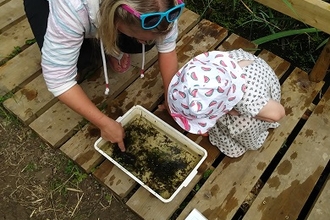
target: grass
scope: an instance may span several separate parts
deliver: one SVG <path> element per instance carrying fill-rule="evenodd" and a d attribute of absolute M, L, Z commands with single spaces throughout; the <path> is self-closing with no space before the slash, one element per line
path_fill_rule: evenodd
<path fill-rule="evenodd" d="M 64 182 L 62 178 L 54 177 L 52 181 L 50 183 L 53 195 L 67 195 L 68 191 L 80 191 L 76 188 L 78 188 L 79 184 L 83 182 L 88 176 L 88 174 L 80 170 L 80 169 L 74 162 L 70 160 L 65 160 L 67 161 L 60 162 L 56 165 L 58 170 L 63 170 L 64 172 L 68 177 Z"/>
<path fill-rule="evenodd" d="M 12 52 L 4 59 L 0 61 L 0 66 L 4 65 L 4 64 L 14 57 L 17 56 L 21 51 L 22 53 L 22 48 L 18 46 L 15 46 Z"/>
<path fill-rule="evenodd" d="M 259 44 L 261 48 L 266 49 L 285 59 L 294 65 L 308 72 L 312 69 L 323 47 L 329 38 L 328 34 L 319 31 L 307 25 L 260 4 L 252 0 L 185 0 L 187 8 L 199 14 L 204 18 L 216 23 L 230 31 L 237 34 L 242 37 Z M 283 0 L 290 8 L 292 8 L 289 1 Z"/>
<path fill-rule="evenodd" d="M 2 122 L 6 124 L 12 123 L 16 124 L 20 124 L 21 123 L 18 118 L 14 114 L 10 113 L 4 108 L 2 104 L 0 104 L 0 118 L 3 118 Z"/>
<path fill-rule="evenodd" d="M 65 168 L 65 173 L 74 175 L 71 181 L 76 184 L 78 184 L 82 182 L 82 181 L 88 177 L 88 175 L 84 172 L 81 171 L 79 167 L 75 164 L 74 163 L 72 160 L 68 160 L 68 162 Z"/>
<path fill-rule="evenodd" d="M 11 59 L 16 56 L 23 51 L 25 47 L 31 45 L 35 43 L 37 41 L 34 39 L 29 39 L 25 41 L 25 45 L 23 47 L 17 46 L 14 47 L 11 53 L 4 58 L 5 59 L 0 60 L 0 66 L 4 65 L 6 63 Z"/>
<path fill-rule="evenodd" d="M 300 34 L 313 33 L 320 32 L 318 29 L 314 28 L 304 28 L 306 29 L 291 30 L 279 32 L 263 37 L 260 38 L 252 41 L 253 42 L 258 45 L 266 43 L 277 39 L 286 37 Z"/>
<path fill-rule="evenodd" d="M 38 170 L 38 168 L 37 164 L 33 162 L 29 162 L 21 172 L 34 172 Z"/>

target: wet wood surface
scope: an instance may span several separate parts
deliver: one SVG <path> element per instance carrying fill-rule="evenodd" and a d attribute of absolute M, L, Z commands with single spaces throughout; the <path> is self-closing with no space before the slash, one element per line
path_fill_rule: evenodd
<path fill-rule="evenodd" d="M 318 82 L 323 80 L 325 76 L 328 72 L 327 72 L 329 68 L 330 64 L 330 39 L 328 39 L 328 41 L 323 49 L 314 66 L 310 74 L 310 80 L 313 81 Z"/>
<path fill-rule="evenodd" d="M 329 126 L 330 97 L 329 84 L 323 78 L 317 81 L 312 81 L 308 74 L 273 53 L 259 48 L 249 41 L 207 20 L 199 19 L 198 15 L 186 9 L 179 21 L 180 32 L 177 45 L 178 62 L 180 67 L 195 55 L 212 50 L 229 50 L 241 48 L 265 59 L 274 70 L 281 81 L 282 93 L 281 103 L 285 106 L 286 115 L 281 121 L 281 126 L 272 130 L 262 148 L 257 151 L 249 151 L 239 158 L 235 159 L 224 156 L 216 147 L 212 146 L 206 137 L 184 133 L 166 111 L 157 109 L 158 105 L 164 102 L 162 83 L 157 62 L 157 52 L 155 48 L 146 53 L 146 65 L 145 78 L 141 79 L 139 75 L 141 60 L 140 54 L 132 55 L 132 66 L 126 74 L 109 73 L 110 93 L 108 97 L 104 95 L 105 86 L 102 68 L 96 70 L 93 76 L 84 81 L 81 85 L 92 101 L 107 114 L 114 118 L 121 116 L 135 105 L 141 105 L 207 150 L 208 156 L 191 182 L 178 193 L 174 200 L 168 203 L 163 203 L 142 187 L 116 166 L 107 160 L 94 149 L 94 143 L 100 136 L 99 130 L 60 102 L 49 93 L 43 80 L 41 72 L 39 47 L 35 44 L 30 45 L 26 41 L 34 38 L 24 14 L 22 0 L 0 1 L 0 50 L 0 60 L 6 61 L 0 68 L 0 96 L 7 97 L 3 104 L 5 108 L 14 114 L 34 131 L 51 147 L 62 152 L 109 189 L 133 211 L 144 219 L 185 219 L 194 207 L 209 219 L 296 219 L 301 217 L 311 219 L 329 219 L 329 157 L 330 153 Z M 23 51 L 11 59 L 6 58 L 18 47 Z"/>
<path fill-rule="evenodd" d="M 330 198 L 330 182 L 328 179 L 326 183 L 326 184 L 322 190 L 322 191 L 315 203 L 315 204 L 309 215 L 307 219 L 310 220 L 316 219 L 321 220 L 326 220 L 329 218 L 330 214 L 329 204 Z"/>

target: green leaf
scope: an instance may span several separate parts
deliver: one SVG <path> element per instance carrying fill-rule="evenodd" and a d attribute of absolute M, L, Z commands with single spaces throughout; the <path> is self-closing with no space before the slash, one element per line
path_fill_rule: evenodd
<path fill-rule="evenodd" d="M 282 0 L 287 6 L 288 7 L 290 8 L 295 15 L 299 18 L 299 16 L 294 9 L 291 3 L 287 0 Z"/>
<path fill-rule="evenodd" d="M 265 43 L 281 38 L 289 36 L 301 34 L 308 33 L 314 33 L 319 32 L 321 31 L 315 28 L 304 28 L 306 29 L 291 30 L 280 32 L 263 37 L 260 38 L 253 41 L 252 42 L 258 45 Z"/>

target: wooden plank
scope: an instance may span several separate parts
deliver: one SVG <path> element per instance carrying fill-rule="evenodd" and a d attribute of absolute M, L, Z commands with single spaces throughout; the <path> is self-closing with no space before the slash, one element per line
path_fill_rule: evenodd
<path fill-rule="evenodd" d="M 121 199 L 125 198 L 133 189 L 137 184 L 137 182 L 131 178 L 125 173 L 112 163 L 110 161 L 106 160 L 100 166 L 96 168 L 95 172 L 93 174 L 97 180 L 110 189 L 114 192 L 115 196 L 119 197 Z"/>
<path fill-rule="evenodd" d="M 4 5 L 8 0 L 0 0 L 0 6 Z"/>
<path fill-rule="evenodd" d="M 282 13 L 301 21 L 311 26 L 321 30 L 329 34 L 330 34 L 330 27 L 329 23 L 330 19 L 330 4 L 324 1 L 320 0 L 289 0 L 294 10 L 287 6 L 285 1 L 281 0 L 255 0 L 255 1 Z"/>
<path fill-rule="evenodd" d="M 63 145 L 60 149 L 64 154 L 70 157 L 73 161 L 84 169 L 88 173 L 103 161 L 104 157 L 94 150 L 94 144 L 96 140 L 100 137 L 100 130 L 91 124 L 89 123 L 82 128 L 70 139 Z"/>
<path fill-rule="evenodd" d="M 298 216 L 325 167 L 329 161 L 330 157 L 330 137 L 329 133 L 330 127 L 330 117 L 329 113 L 330 109 L 330 90 L 328 89 L 305 124 L 272 174 L 260 192 L 243 219 L 272 219 L 275 215 L 277 219 L 297 219 Z"/>
<path fill-rule="evenodd" d="M 169 203 L 164 203 L 162 202 L 146 190 L 140 187 L 138 191 L 135 193 L 133 198 L 134 200 L 130 199 L 127 204 L 130 207 L 134 207 L 133 211 L 137 213 L 142 219 L 147 220 L 164 220 L 169 219 L 176 209 L 179 208 L 183 200 L 189 193 L 202 177 L 203 173 L 199 172 L 194 178 L 193 178 L 188 186 L 183 188 L 177 195 L 174 200 Z M 141 210 L 137 210 L 136 207 L 141 207 Z"/>
<path fill-rule="evenodd" d="M 40 62 L 40 51 L 37 45 L 38 44 L 34 44 L 10 60 L 2 66 L 0 66 L 0 97 L 15 89 L 19 86 L 24 85 L 25 82 L 34 78 L 39 74 L 41 74 L 37 72 L 41 69 Z"/>
<path fill-rule="evenodd" d="M 323 80 L 329 69 L 330 63 L 330 38 L 327 43 L 324 47 L 313 68 L 310 74 L 310 80 L 316 82 Z"/>
<path fill-rule="evenodd" d="M 57 101 L 57 98 L 54 97 L 52 93 L 50 93 L 46 87 L 44 79 L 42 75 L 40 75 L 28 84 L 18 91 L 10 98 L 3 103 L 5 108 L 13 113 L 23 122 L 28 125 L 29 124 Z"/>
<path fill-rule="evenodd" d="M 26 40 L 33 39 L 34 37 L 29 25 L 27 19 L 23 19 L 22 21 L 12 26 L 12 27 L 5 31 L 0 34 L 0 40 L 1 44 L 0 51 L 0 60 L 4 59 L 5 58 L 12 53 L 12 52 L 16 46 L 21 47 L 25 45 Z"/>
<path fill-rule="evenodd" d="M 58 147 L 60 144 L 65 142 L 68 138 L 68 137 L 73 135 L 75 131 L 74 130 L 75 126 L 78 122 L 82 121 L 82 117 L 69 108 L 61 102 L 58 102 L 55 104 L 29 125 L 42 139 L 53 147 Z M 59 111 L 62 117 L 58 117 L 58 113 Z"/>
<path fill-rule="evenodd" d="M 329 176 L 320 194 L 307 218 L 309 220 L 328 220 L 330 215 L 329 203 L 330 199 L 330 185 Z"/>
<path fill-rule="evenodd" d="M 262 148 L 257 151 L 248 151 L 242 157 L 234 158 L 225 157 L 215 169 L 209 178 L 186 207 L 177 219 L 183 219 L 191 212 L 193 208 L 197 208 L 203 215 L 209 219 L 232 219 L 234 215 L 267 167 L 274 156 L 285 142 L 287 138 L 303 114 L 322 87 L 323 83 L 309 83 L 307 73 L 296 68 L 282 86 L 282 98 L 281 102 L 285 107 L 287 115 L 280 122 L 281 126 L 271 131 Z M 305 82 L 303 83 L 309 86 L 303 86 L 301 82 Z"/>
<path fill-rule="evenodd" d="M 14 22 L 18 22 L 21 20 L 25 17 L 25 14 L 23 6 L 23 2 L 20 0 L 11 0 L 5 3 L 6 4 L 1 5 L 0 10 L 0 34 L 10 27 L 10 25 L 12 25 L 16 23 Z"/>
<path fill-rule="evenodd" d="M 271 66 L 278 77 L 279 78 L 281 78 L 283 76 L 290 66 L 290 63 L 286 61 L 282 58 L 277 56 L 269 51 L 265 50 L 263 50 L 258 56 L 261 58 L 268 61 L 266 62 Z"/>
<path fill-rule="evenodd" d="M 251 53 L 254 53 L 257 49 L 256 50 L 257 45 L 251 42 L 246 39 L 241 37 L 236 34 L 232 33 L 226 40 L 226 41 L 221 44 L 217 49 L 217 50 L 224 51 L 239 49 L 243 49 L 246 51 L 251 51 Z"/>

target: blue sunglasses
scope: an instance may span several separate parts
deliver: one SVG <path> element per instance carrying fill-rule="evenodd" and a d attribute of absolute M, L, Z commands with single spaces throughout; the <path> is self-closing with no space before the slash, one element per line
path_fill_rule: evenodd
<path fill-rule="evenodd" d="M 148 30 L 156 28 L 161 22 L 165 16 L 166 20 L 170 23 L 173 22 L 178 19 L 182 12 L 185 6 L 184 2 L 181 1 L 183 0 L 178 0 L 179 4 L 172 8 L 164 12 L 158 12 L 142 14 L 137 11 L 124 3 L 121 7 L 128 12 L 132 14 L 141 20 L 141 25 L 143 29 Z"/>

